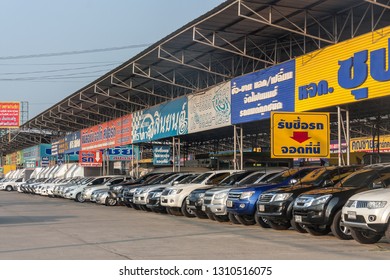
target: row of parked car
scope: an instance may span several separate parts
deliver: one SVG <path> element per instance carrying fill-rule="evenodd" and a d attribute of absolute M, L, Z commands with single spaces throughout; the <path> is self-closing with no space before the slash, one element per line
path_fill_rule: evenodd
<path fill-rule="evenodd" d="M 309 233 L 313 235 L 325 235 L 331 232 L 339 239 L 354 239 L 361 243 L 368 244 L 378 242 L 384 235 L 390 242 L 390 164 L 378 164 L 366 166 L 356 166 L 304 167 L 285 169 L 271 169 L 258 171 L 230 170 L 209 171 L 202 173 L 177 173 L 169 172 L 149 174 L 137 179 L 125 176 L 105 176 L 86 178 L 31 180 L 16 186 L 19 192 L 31 193 L 70 199 L 80 202 L 93 202 L 109 206 L 122 205 L 136 209 L 192 218 L 211 219 L 220 222 L 230 222 L 235 224 L 252 225 L 257 224 L 262 227 L 278 230 L 285 230 L 292 228 L 301 233 Z"/>

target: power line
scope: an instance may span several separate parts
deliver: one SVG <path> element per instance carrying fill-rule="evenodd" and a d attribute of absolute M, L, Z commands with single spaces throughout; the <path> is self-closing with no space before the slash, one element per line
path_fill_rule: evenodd
<path fill-rule="evenodd" d="M 119 47 L 115 47 L 98 49 L 83 50 L 77 51 L 62 52 L 54 53 L 50 53 L 36 54 L 26 55 L 10 56 L 0 57 L 0 60 L 24 59 L 33 58 L 47 57 L 60 56 L 73 55 L 89 53 L 104 52 L 119 50 L 125 49 L 129 49 L 145 47 L 149 46 L 151 44 L 141 44 L 137 45 L 132 45 Z"/>

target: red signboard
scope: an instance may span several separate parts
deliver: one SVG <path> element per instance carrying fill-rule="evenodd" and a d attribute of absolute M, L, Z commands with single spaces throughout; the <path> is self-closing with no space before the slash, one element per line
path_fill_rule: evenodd
<path fill-rule="evenodd" d="M 130 114 L 123 117 L 107 122 L 85 129 L 81 130 L 81 150 L 96 150 L 119 146 L 127 145 L 132 143 L 132 115 Z"/>
<path fill-rule="evenodd" d="M 79 162 L 81 166 L 94 167 L 101 167 L 102 165 L 102 153 L 99 151 L 80 151 L 79 154 Z"/>
<path fill-rule="evenodd" d="M 20 125 L 20 103 L 18 102 L 0 102 L 0 128 L 18 128 Z"/>

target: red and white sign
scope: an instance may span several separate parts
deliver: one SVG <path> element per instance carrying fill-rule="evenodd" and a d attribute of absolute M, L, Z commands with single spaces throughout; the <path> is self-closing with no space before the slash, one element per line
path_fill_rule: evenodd
<path fill-rule="evenodd" d="M 130 144 L 132 143 L 132 115 L 130 114 L 120 118 L 97 125 L 86 129 L 81 130 L 81 150 L 95 150 L 108 148 Z"/>
<path fill-rule="evenodd" d="M 0 102 L 0 128 L 18 128 L 20 125 L 20 102 Z"/>
<path fill-rule="evenodd" d="M 102 165 L 102 155 L 101 151 L 80 151 L 79 154 L 79 162 L 81 166 L 90 167 L 101 167 Z"/>

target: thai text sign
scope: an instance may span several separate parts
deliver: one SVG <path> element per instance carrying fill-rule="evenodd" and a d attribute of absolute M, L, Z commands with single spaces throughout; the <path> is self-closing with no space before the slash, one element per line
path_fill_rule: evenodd
<path fill-rule="evenodd" d="M 153 165 L 172 165 L 171 146 L 167 145 L 157 145 L 153 146 Z"/>
<path fill-rule="evenodd" d="M 132 116 L 127 114 L 126 116 L 110 121 L 101 124 L 85 129 L 81 130 L 81 150 L 95 150 L 119 146 L 127 144 L 131 144 L 132 140 L 131 134 Z"/>
<path fill-rule="evenodd" d="M 278 158 L 320 158 L 318 157 L 326 158 L 330 157 L 330 140 L 329 117 L 329 113 L 298 113 L 272 112 L 271 117 L 271 157 Z"/>
<path fill-rule="evenodd" d="M 390 94 L 390 73 L 389 69 L 390 61 L 389 51 L 390 39 L 390 26 L 364 35 L 339 43 L 300 57 L 296 59 L 297 87 L 297 91 L 295 103 L 297 112 L 356 102 L 388 95 Z"/>
<path fill-rule="evenodd" d="M 231 89 L 232 116 L 231 123 L 236 124 L 266 119 L 270 118 L 270 111 L 294 111 L 295 81 L 295 61 L 293 60 L 257 72 L 233 79 Z"/>
<path fill-rule="evenodd" d="M 133 131 L 133 143 L 137 143 L 150 141 L 173 136 L 183 135 L 188 133 L 188 108 L 187 97 L 182 97 L 166 103 L 147 109 L 133 113 L 133 121 L 132 125 Z"/>
<path fill-rule="evenodd" d="M 227 126 L 231 124 L 231 106 L 230 85 L 230 81 L 221 85 L 216 86 L 205 92 L 198 94 L 188 95 L 188 132 L 190 133 L 203 131 L 217 128 Z"/>
<path fill-rule="evenodd" d="M 382 152 L 390 152 L 390 135 L 382 135 L 379 137 L 379 141 L 373 141 L 373 137 L 366 137 L 354 138 L 350 139 L 350 151 L 353 152 L 377 152 L 378 150 L 378 143 L 379 145 L 379 151 Z"/>
<path fill-rule="evenodd" d="M 94 167 L 101 167 L 102 165 L 102 155 L 101 151 L 80 151 L 79 156 L 79 162 L 81 166 Z"/>
<path fill-rule="evenodd" d="M 122 147 L 108 148 L 108 153 L 110 161 L 131 161 L 133 158 L 133 152 L 131 146 L 126 146 Z"/>
<path fill-rule="evenodd" d="M 20 123 L 20 103 L 18 102 L 0 102 L 0 128 L 15 128 L 19 127 Z"/>

